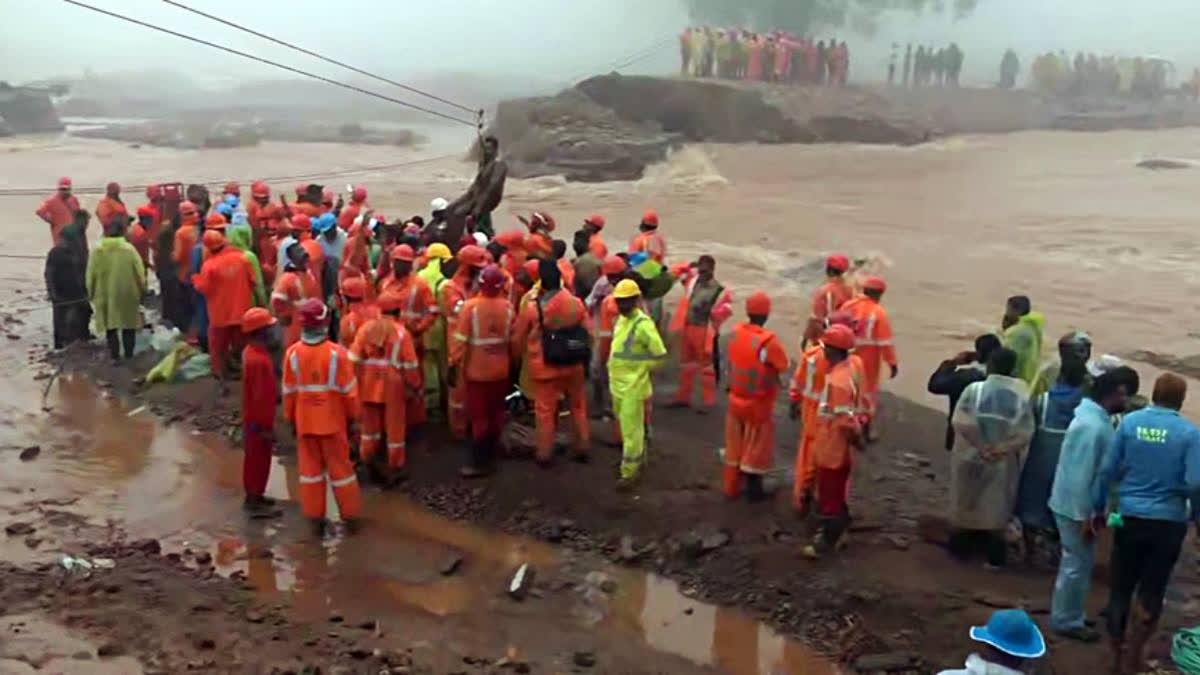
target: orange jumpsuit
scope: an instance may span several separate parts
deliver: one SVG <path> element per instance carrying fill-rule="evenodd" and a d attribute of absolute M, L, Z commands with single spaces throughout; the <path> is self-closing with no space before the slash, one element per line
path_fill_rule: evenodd
<path fill-rule="evenodd" d="M 515 313 L 507 298 L 501 295 L 491 297 L 480 295 L 466 300 L 455 320 L 448 343 L 448 363 L 459 370 L 458 382 L 463 390 L 466 416 L 470 419 L 472 440 L 477 443 L 497 441 L 502 433 L 506 412 L 505 399 L 509 391 L 511 360 L 509 348 Z"/>
<path fill-rule="evenodd" d="M 357 383 L 348 351 L 328 340 L 315 345 L 299 342 L 288 348 L 284 358 L 282 382 L 284 417 L 294 425 L 297 441 L 300 503 L 304 517 L 311 519 L 323 519 L 326 512 L 326 480 L 330 482 L 342 519 L 354 519 L 360 514 L 362 505 L 360 489 L 350 457 L 346 423 L 358 415 Z"/>
<path fill-rule="evenodd" d="M 352 200 L 345 205 L 338 216 L 338 227 L 348 232 L 351 228 L 355 220 L 363 211 L 367 207 L 365 202 L 356 202 Z"/>
<path fill-rule="evenodd" d="M 801 507 L 804 496 L 813 492 L 816 471 L 812 452 L 820 395 L 823 390 L 829 365 L 824 353 L 824 346 L 817 343 L 802 353 L 789 387 L 789 397 L 792 402 L 800 405 L 800 416 L 801 426 L 799 446 L 795 463 L 793 493 L 794 505 L 797 509 Z M 857 354 L 851 353 L 848 358 L 856 385 L 860 390 L 863 379 L 863 363 Z M 864 400 L 860 395 L 857 412 L 861 423 L 864 419 Z"/>
<path fill-rule="evenodd" d="M 174 241 L 172 256 L 180 282 L 190 287 L 190 276 L 191 254 L 199 237 L 199 226 L 195 223 L 183 223 L 174 234 Z"/>
<path fill-rule="evenodd" d="M 567 398 L 572 423 L 575 429 L 576 451 L 584 451 L 590 443 L 590 426 L 588 418 L 585 382 L 585 364 L 558 366 L 545 363 L 542 354 L 542 326 L 552 329 L 560 329 L 588 323 L 588 313 L 582 301 L 563 288 L 540 295 L 522 305 L 512 337 L 512 350 L 515 358 L 526 360 L 533 387 L 536 427 L 536 452 L 539 461 L 550 461 L 552 453 L 557 422 L 559 400 Z M 539 304 L 541 309 L 539 321 Z"/>
<path fill-rule="evenodd" d="M 440 310 L 427 283 L 415 274 L 411 272 L 403 277 L 390 276 L 381 283 L 379 293 L 394 292 L 405 298 L 405 303 L 401 310 L 400 319 L 414 340 L 419 358 L 423 355 L 423 335 L 433 324 Z M 411 424 L 418 425 L 425 423 L 427 416 L 423 395 L 409 400 L 408 419 Z M 421 383 L 419 387 L 423 392 L 423 372 L 417 371 Z"/>
<path fill-rule="evenodd" d="M 318 294 L 315 296 L 325 300 L 322 290 L 326 288 L 324 279 L 325 265 L 325 256 L 323 250 L 318 242 L 307 232 L 302 232 L 298 237 L 299 245 L 303 247 L 308 254 L 309 258 L 308 268 L 312 274 L 317 283 Z"/>
<path fill-rule="evenodd" d="M 841 308 L 855 316 L 859 334 L 856 340 L 855 354 L 861 358 L 863 367 L 863 380 L 862 385 L 865 413 L 870 417 L 876 416 L 877 412 L 882 367 L 885 363 L 892 367 L 898 363 L 893 343 L 893 334 L 888 315 L 884 307 L 874 300 L 865 296 L 858 296 Z"/>
<path fill-rule="evenodd" d="M 358 333 L 368 322 L 381 316 L 379 309 L 374 303 L 363 301 L 354 301 L 344 308 L 344 312 L 339 324 L 339 342 L 349 349 L 353 344 Z"/>
<path fill-rule="evenodd" d="M 671 332 L 681 334 L 680 373 L 679 387 L 676 396 L 676 403 L 690 405 L 694 388 L 696 376 L 700 376 L 702 402 L 705 407 L 713 407 L 716 402 L 716 372 L 713 362 L 714 340 L 722 323 L 732 315 L 732 294 L 714 279 L 707 285 L 700 288 L 695 270 L 683 267 L 674 270 L 679 273 L 685 289 L 669 326 Z"/>
<path fill-rule="evenodd" d="M 666 243 L 664 238 L 655 230 L 651 231 L 641 232 L 632 239 L 629 246 L 629 253 L 645 252 L 648 256 L 661 264 L 664 262 L 666 254 Z"/>
<path fill-rule="evenodd" d="M 311 273 L 307 271 L 301 272 L 289 268 L 277 277 L 270 300 L 271 310 L 283 327 L 283 347 L 287 348 L 299 341 L 301 334 L 301 326 L 294 316 L 295 308 L 304 300 L 310 298 L 320 298 L 320 289 Z"/>
<path fill-rule="evenodd" d="M 360 414 L 360 454 L 364 462 L 369 463 L 378 450 L 385 434 L 389 469 L 403 469 L 406 463 L 406 402 L 420 390 L 419 364 L 413 340 L 406 329 L 390 317 L 382 316 L 368 322 L 358 333 L 350 350 L 350 358 L 358 371 L 359 395 L 362 406 Z"/>
<path fill-rule="evenodd" d="M 548 260 L 552 260 L 554 255 L 553 250 L 553 242 L 548 234 L 539 230 L 531 233 L 526 237 L 525 244 L 525 248 L 528 256 Z"/>
<path fill-rule="evenodd" d="M 740 493 L 742 474 L 764 475 L 772 469 L 774 448 L 774 427 L 773 408 L 781 376 L 788 366 L 787 354 L 774 333 L 761 326 L 748 323 L 740 323 L 734 327 L 728 349 L 730 370 L 728 411 L 726 416 L 723 484 L 725 496 L 732 498 Z"/>
<path fill-rule="evenodd" d="M 857 384 L 853 364 L 847 359 L 832 366 L 827 373 L 818 401 L 818 407 L 814 422 L 812 455 L 816 471 L 818 513 L 823 517 L 839 517 L 844 515 L 847 501 L 847 486 L 853 461 L 853 450 L 862 431 L 857 412 L 861 404 L 861 391 Z"/>
<path fill-rule="evenodd" d="M 563 288 L 573 291 L 575 287 L 575 278 L 576 274 L 575 269 L 571 262 L 564 258 L 557 259 L 557 266 L 560 272 L 561 278 L 561 284 Z"/>
<path fill-rule="evenodd" d="M 52 237 L 52 245 L 58 245 L 62 229 L 73 222 L 75 212 L 81 208 L 77 199 L 73 194 L 65 200 L 56 192 L 43 201 L 35 213 L 40 218 L 49 224 Z"/>
<path fill-rule="evenodd" d="M 817 340 L 828 324 L 828 318 L 854 297 L 854 290 L 842 277 L 836 277 L 828 280 L 814 291 L 812 298 L 811 311 L 804 337 L 804 344 Z"/>
<path fill-rule="evenodd" d="M 147 270 L 151 269 L 150 250 L 150 242 L 146 230 L 139 223 L 135 222 L 131 224 L 127 233 L 126 238 L 137 251 L 143 262 L 144 266 Z"/>
<path fill-rule="evenodd" d="M 119 216 L 127 218 L 129 214 L 125 205 L 121 201 L 105 195 L 98 203 L 96 209 L 95 214 L 102 228 L 107 228 L 113 218 Z"/>
<path fill-rule="evenodd" d="M 196 291 L 205 297 L 209 317 L 208 328 L 209 353 L 214 374 L 223 379 L 227 376 L 226 366 L 231 357 L 240 351 L 242 334 L 241 329 L 242 316 L 254 305 L 253 295 L 257 280 L 254 269 L 242 250 L 228 243 L 222 249 L 211 255 L 203 262 L 200 272 L 191 277 Z"/>
<path fill-rule="evenodd" d="M 440 287 L 438 303 L 448 327 L 455 326 L 459 315 L 464 307 L 466 302 L 474 296 L 468 289 L 470 285 L 468 271 L 460 268 L 453 277 Z M 468 417 L 466 409 L 466 387 L 464 377 L 460 375 L 455 384 L 448 389 L 448 423 L 452 436 L 457 440 L 465 439 L 468 431 Z"/>

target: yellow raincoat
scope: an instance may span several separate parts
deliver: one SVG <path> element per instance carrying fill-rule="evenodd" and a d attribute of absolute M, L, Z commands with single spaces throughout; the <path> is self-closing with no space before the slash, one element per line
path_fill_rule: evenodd
<path fill-rule="evenodd" d="M 641 469 L 645 453 L 645 402 L 652 394 L 651 371 L 662 363 L 667 351 L 652 319 L 639 308 L 629 316 L 619 315 L 614 326 L 612 348 L 608 363 L 609 385 L 613 403 L 613 409 L 621 429 L 623 449 L 620 473 L 622 479 L 633 479 Z"/>
<path fill-rule="evenodd" d="M 87 291 L 94 310 L 93 319 L 96 333 L 101 334 L 108 330 L 123 329 L 138 329 L 142 327 L 140 303 L 146 289 L 146 279 L 144 265 L 135 248 L 122 236 L 104 236 L 89 257 L 86 275 Z"/>

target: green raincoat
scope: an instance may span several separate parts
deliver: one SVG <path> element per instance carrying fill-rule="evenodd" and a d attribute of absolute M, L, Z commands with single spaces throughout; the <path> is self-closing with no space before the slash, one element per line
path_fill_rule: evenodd
<path fill-rule="evenodd" d="M 1024 380 L 1027 385 L 1032 385 L 1038 374 L 1041 367 L 1041 357 L 1043 342 L 1044 316 L 1039 312 L 1030 312 L 1003 332 L 1003 345 L 1017 353 L 1017 364 L 1014 376 Z"/>
<path fill-rule="evenodd" d="M 118 329 L 139 329 L 142 324 L 140 302 L 146 290 L 146 278 L 143 262 L 137 252 L 124 236 L 104 236 L 89 257 L 86 275 L 87 291 L 94 310 L 93 322 L 97 333 Z"/>
<path fill-rule="evenodd" d="M 422 357 L 422 367 L 424 379 L 424 391 L 427 410 L 436 411 L 441 410 L 442 391 L 442 383 L 445 379 L 448 366 L 446 349 L 447 319 L 440 311 L 434 322 L 423 336 L 424 351 Z M 425 281 L 432 292 L 436 302 L 440 302 L 440 290 L 447 280 L 441 269 L 443 260 L 436 258 L 429 258 L 425 267 L 416 273 L 418 277 Z"/>
<path fill-rule="evenodd" d="M 267 307 L 267 298 L 260 264 L 256 255 L 252 250 L 252 229 L 247 226 L 234 226 L 227 229 L 227 239 L 234 246 L 243 251 L 246 258 L 251 264 L 255 277 L 255 284 L 253 290 L 253 297 L 254 305 L 258 307 Z"/>

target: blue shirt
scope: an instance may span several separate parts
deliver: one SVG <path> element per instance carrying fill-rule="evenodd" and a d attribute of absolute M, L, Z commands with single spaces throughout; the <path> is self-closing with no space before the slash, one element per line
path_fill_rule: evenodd
<path fill-rule="evenodd" d="M 1074 416 L 1068 425 L 1062 443 L 1054 475 L 1048 506 L 1057 515 L 1081 522 L 1087 520 L 1092 512 L 1092 499 L 1094 484 L 1116 434 L 1107 411 L 1090 398 L 1083 398 L 1074 409 Z"/>
<path fill-rule="evenodd" d="M 1117 430 L 1112 448 L 1105 460 L 1100 479 L 1092 489 L 1095 512 L 1102 512 L 1108 501 L 1110 484 L 1117 483 L 1118 509 L 1122 515 L 1148 519 L 1183 522 L 1200 516 L 1200 430 L 1177 411 L 1155 406 L 1151 406 L 1126 415 Z M 1190 515 L 1186 504 L 1190 497 L 1192 506 Z"/>

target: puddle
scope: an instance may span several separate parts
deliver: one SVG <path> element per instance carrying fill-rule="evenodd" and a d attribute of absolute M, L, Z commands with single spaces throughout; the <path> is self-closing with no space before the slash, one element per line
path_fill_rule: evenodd
<path fill-rule="evenodd" d="M 413 612 L 489 625 L 516 609 L 502 591 L 510 575 L 523 562 L 549 572 L 568 564 L 581 574 L 578 557 L 538 541 L 488 531 L 437 516 L 397 494 L 364 489 L 365 530 L 359 536 L 315 541 L 295 507 L 298 477 L 294 463 L 275 458 L 266 493 L 282 504 L 284 516 L 271 520 L 249 520 L 241 509 L 241 452 L 221 437 L 160 424 L 154 417 L 109 398 L 82 377 L 62 377 L 50 393 L 51 412 L 42 412 L 36 396 L 0 399 L 0 444 L 17 447 L 40 444 L 43 451 L 34 462 L 20 462 L 14 452 L 0 456 L 4 480 L 0 487 L 0 506 L 41 518 L 50 507 L 85 516 L 87 524 L 104 527 L 111 518 L 133 537 L 157 537 L 166 550 L 210 553 L 219 574 L 243 576 L 262 593 L 288 600 L 299 614 L 321 619 L 331 612 L 352 609 L 355 614 L 396 621 Z M 612 595 L 586 588 L 549 591 L 536 600 L 536 613 L 552 626 L 566 621 L 614 634 L 619 639 L 636 638 L 651 647 L 733 675 L 820 674 L 840 672 L 802 647 L 741 613 L 700 603 L 686 596 L 672 580 L 627 569 L 601 567 L 618 585 Z M 43 561 L 56 555 L 53 541 L 34 551 L 15 541 L 0 542 L 0 555 L 15 561 Z M 449 577 L 441 571 L 452 556 L 462 556 L 462 565 Z M 48 497 L 76 503 L 59 507 L 44 503 Z"/>

